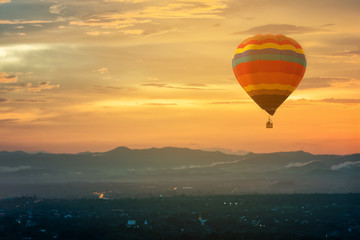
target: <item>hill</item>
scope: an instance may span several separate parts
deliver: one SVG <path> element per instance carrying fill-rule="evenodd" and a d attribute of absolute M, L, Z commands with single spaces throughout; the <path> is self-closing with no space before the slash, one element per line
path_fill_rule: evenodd
<path fill-rule="evenodd" d="M 75 154 L 29 153 L 19 151 L 15 152 L 0 152 L 0 191 L 5 192 L 12 188 L 24 188 L 47 184 L 73 184 L 77 183 L 86 184 L 102 183 L 115 184 L 141 184 L 184 185 L 195 186 L 203 192 L 224 193 L 240 193 L 325 192 L 360 192 L 360 154 L 346 155 L 315 155 L 301 151 L 293 152 L 282 152 L 261 154 L 251 153 L 244 155 L 227 154 L 217 151 L 208 151 L 169 147 L 163 148 L 137 149 L 131 149 L 124 147 L 119 147 L 107 152 L 87 152 Z"/>

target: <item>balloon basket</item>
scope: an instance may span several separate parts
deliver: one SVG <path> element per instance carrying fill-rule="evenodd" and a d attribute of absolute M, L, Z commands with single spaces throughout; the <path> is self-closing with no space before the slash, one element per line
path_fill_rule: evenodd
<path fill-rule="evenodd" d="M 269 118 L 266 124 L 266 128 L 273 128 L 273 123 L 270 117 Z"/>

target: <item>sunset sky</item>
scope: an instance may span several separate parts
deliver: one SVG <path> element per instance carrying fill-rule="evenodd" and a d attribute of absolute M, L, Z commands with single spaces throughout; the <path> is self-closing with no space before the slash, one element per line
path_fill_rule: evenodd
<path fill-rule="evenodd" d="M 199 149 L 218 148 L 259 152 L 291 151 L 301 150 L 317 154 L 348 154 L 360 151 L 360 0 L 326 0 L 321 1 L 293 0 L 272 1 L 268 0 L 104 0 L 0 0 L 0 150 L 14 150 L 60 152 L 106 151 L 118 146 L 138 148 L 173 146 Z M 274 117 L 274 129 L 265 129 L 268 114 L 255 104 L 238 83 L 232 71 L 232 56 L 239 43 L 246 38 L 259 33 L 284 34 L 298 41 L 303 47 L 307 60 L 307 69 L 303 80 L 293 93 L 277 111 Z"/>

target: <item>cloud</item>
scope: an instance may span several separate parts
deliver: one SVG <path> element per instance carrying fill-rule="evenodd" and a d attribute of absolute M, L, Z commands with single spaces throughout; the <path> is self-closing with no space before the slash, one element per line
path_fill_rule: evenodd
<path fill-rule="evenodd" d="M 108 86 L 104 86 L 96 85 L 92 87 L 95 87 L 93 88 L 101 89 L 105 89 L 118 90 L 122 90 L 126 88 L 120 87 Z"/>
<path fill-rule="evenodd" d="M 0 0 L 0 4 L 6 3 L 10 3 L 12 1 L 10 0 Z"/>
<path fill-rule="evenodd" d="M 145 104 L 141 104 L 143 105 L 158 106 L 170 106 L 179 105 L 175 103 L 143 103 Z"/>
<path fill-rule="evenodd" d="M 148 20 L 138 20 L 131 18 L 115 20 L 111 20 L 100 18 L 90 18 L 92 19 L 84 20 L 74 20 L 69 22 L 69 25 L 76 26 L 98 27 L 106 29 L 109 28 L 118 29 L 130 27 L 134 26 L 134 24 L 147 23 L 152 21 Z"/>
<path fill-rule="evenodd" d="M 109 93 L 115 91 L 123 91 L 125 90 L 130 91 L 134 90 L 135 89 L 122 87 L 108 86 L 95 85 L 93 86 L 92 87 L 92 91 L 94 91 L 98 93 Z"/>
<path fill-rule="evenodd" d="M 50 85 L 50 82 L 49 81 L 45 81 L 35 85 L 30 84 L 30 85 L 27 89 L 28 92 L 41 92 L 43 90 L 49 90 L 51 89 L 60 87 L 60 85 L 58 84 L 54 85 Z"/>
<path fill-rule="evenodd" d="M 61 12 L 62 11 L 66 9 L 66 5 L 62 3 L 57 3 L 59 4 L 55 4 L 49 7 L 49 12 L 53 14 L 60 14 Z"/>
<path fill-rule="evenodd" d="M 65 18 L 69 20 L 69 26 L 75 26 L 88 27 L 87 35 L 99 36 L 102 32 L 98 29 L 124 29 L 118 32 L 128 35 L 158 35 L 174 31 L 174 27 L 164 27 L 159 24 L 161 19 L 167 20 L 174 19 L 194 19 L 215 18 L 219 19 L 224 17 L 219 16 L 227 6 L 226 1 L 222 0 L 211 0 L 205 1 L 201 0 L 163 1 L 146 1 L 124 0 L 109 0 L 98 3 L 95 7 L 95 2 L 91 2 L 86 5 L 79 3 L 66 2 L 58 3 L 50 7 L 50 11 L 56 14 L 67 13 Z M 91 7 L 93 4 L 97 11 L 93 11 Z M 71 11 L 66 11 L 63 9 L 71 7 Z M 79 12 L 87 12 L 87 14 L 79 14 Z M 67 12 L 72 12 L 71 17 Z M 119 9 L 119 11 L 114 11 L 114 9 Z"/>
<path fill-rule="evenodd" d="M 44 103 L 48 102 L 47 100 L 39 99 L 17 99 L 12 102 L 27 103 Z"/>
<path fill-rule="evenodd" d="M 220 165 L 229 165 L 240 162 L 242 160 L 234 160 L 236 161 L 220 162 L 214 162 L 210 164 L 204 165 L 184 165 L 177 167 L 171 168 L 174 170 L 183 170 L 187 169 L 202 168 L 209 168 L 214 167 Z"/>
<path fill-rule="evenodd" d="M 24 20 L 0 20 L 0 25 L 8 25 L 25 24 L 38 24 L 42 23 L 40 24 L 47 23 L 52 23 L 55 21 L 47 20 L 26 20 L 28 21 Z"/>
<path fill-rule="evenodd" d="M 178 86 L 171 85 L 166 83 L 147 83 L 140 85 L 143 86 L 151 87 L 164 88 L 174 89 L 187 90 L 222 90 L 220 89 L 215 89 L 200 87 L 194 87 L 186 85 Z"/>
<path fill-rule="evenodd" d="M 34 64 L 35 59 L 44 59 L 44 56 L 40 56 L 38 52 L 47 50 L 51 48 L 50 44 L 38 44 L 34 43 L 30 44 L 18 44 L 12 43 L 14 44 L 8 44 L 1 46 L 0 45 L 0 50 L 1 66 L 3 66 L 8 63 L 12 64 L 22 62 L 27 62 L 31 65 Z M 15 35 L 13 34 L 9 33 L 11 34 L 9 35 Z"/>
<path fill-rule="evenodd" d="M 360 161 L 354 162 L 346 161 L 346 162 L 336 165 L 331 166 L 331 170 L 338 170 L 344 168 L 350 168 L 354 166 L 360 165 Z"/>
<path fill-rule="evenodd" d="M 335 54 L 333 55 L 348 56 L 360 56 L 360 46 L 358 49 L 354 50 L 352 50 L 341 52 Z"/>
<path fill-rule="evenodd" d="M 102 68 L 99 68 L 95 70 L 101 77 L 101 79 L 106 80 L 108 80 L 112 78 L 109 71 L 109 68 L 105 67 L 100 67 Z"/>
<path fill-rule="evenodd" d="M 95 31 L 91 32 L 86 32 L 86 34 L 92 36 L 107 35 L 111 34 L 111 32 L 104 32 Z"/>
<path fill-rule="evenodd" d="M 221 14 L 227 6 L 227 0 L 210 0 L 206 1 L 200 0 L 183 0 L 179 1 L 167 0 L 158 1 L 150 0 L 97 0 L 79 1 L 57 0 L 45 0 L 41 1 L 21 1 L 17 4 L 13 5 L 8 13 L 0 18 L 0 25 L 22 25 L 47 24 L 47 28 L 55 28 L 59 30 L 59 24 L 49 24 L 62 22 L 63 25 L 69 24 L 68 31 L 80 28 L 82 30 L 77 33 L 82 33 L 92 36 L 101 36 L 113 34 L 136 35 L 142 35 L 146 36 L 151 35 L 168 33 L 170 31 L 174 31 L 174 27 L 169 27 L 168 19 L 186 19 L 223 18 Z M 125 29 L 121 31 L 101 31 L 101 29 Z M 29 5 L 33 6 L 27 11 L 21 11 Z M 28 28 L 26 30 L 38 32 L 38 29 Z M 13 28 L 6 30 L 7 34 L 12 33 Z M 3 3 L 11 1 L 0 0 Z M 58 34 L 61 31 L 53 31 Z M 164 19 L 163 23 L 159 19 Z"/>
<path fill-rule="evenodd" d="M 318 162 L 316 161 L 310 161 L 308 162 L 304 162 L 306 163 L 299 162 L 291 163 L 287 164 L 284 168 L 300 167 L 303 167 L 310 164 L 314 162 Z"/>
<path fill-rule="evenodd" d="M 340 77 L 312 77 L 308 78 L 304 78 L 301 82 L 298 87 L 298 89 L 306 89 L 321 88 L 332 87 L 334 83 L 336 83 L 343 82 L 341 83 L 349 82 L 353 79 L 350 78 Z"/>
<path fill-rule="evenodd" d="M 211 102 L 207 104 L 211 104 L 218 105 L 235 104 L 240 104 L 249 103 L 249 101 L 221 101 L 219 102 Z"/>
<path fill-rule="evenodd" d="M 4 85 L 0 85 L 0 92 L 4 92 L 2 93 L 9 92 L 18 92 L 25 91 L 29 92 L 36 93 L 40 92 L 44 90 L 49 90 L 51 89 L 60 87 L 60 85 L 59 84 L 53 85 L 51 85 L 49 81 L 44 81 L 46 82 L 41 82 L 37 84 L 33 84 L 28 82 L 17 83 L 9 83 Z"/>
<path fill-rule="evenodd" d="M 0 173 L 7 173 L 20 171 L 30 169 L 31 167 L 32 166 L 28 166 L 20 165 L 22 166 L 14 167 L 4 167 L 0 166 Z"/>
<path fill-rule="evenodd" d="M 103 68 L 100 68 L 96 70 L 99 74 L 103 75 L 104 74 L 108 74 L 109 73 L 109 69 L 105 67 L 101 67 Z"/>
<path fill-rule="evenodd" d="M 176 32 L 178 30 L 175 28 L 171 28 L 161 25 L 156 25 L 155 24 L 147 26 L 147 29 L 144 30 L 141 35 L 146 36 L 157 36 L 172 32 Z"/>
<path fill-rule="evenodd" d="M 118 2 L 132 3 L 145 2 L 150 0 L 103 0 L 103 2 L 108 3 L 120 3 Z"/>
<path fill-rule="evenodd" d="M 352 106 L 350 105 L 355 105 L 360 104 L 360 99 L 337 99 L 333 98 L 321 99 L 310 99 L 303 98 L 299 99 L 290 99 L 286 101 L 288 102 L 295 105 L 300 105 L 318 103 L 329 103 L 342 104 Z"/>
<path fill-rule="evenodd" d="M 360 99 L 341 99 L 327 98 L 329 99 L 324 99 L 320 100 L 321 102 L 332 103 L 350 104 L 360 104 Z"/>
<path fill-rule="evenodd" d="M 330 31 L 326 29 L 326 27 L 331 26 L 332 26 L 332 24 L 328 24 L 318 27 L 299 26 L 295 25 L 285 24 L 266 24 L 268 25 L 263 25 L 251 28 L 247 30 L 239 32 L 235 32 L 234 34 L 256 34 L 261 33 L 266 34 L 266 33 L 287 34 L 301 34 L 308 33 L 317 32 Z"/>
<path fill-rule="evenodd" d="M 132 29 L 130 30 L 124 30 L 120 32 L 122 32 L 126 35 L 142 35 L 144 32 L 144 30 L 140 29 Z"/>
<path fill-rule="evenodd" d="M 185 86 L 200 87 L 207 87 L 207 84 L 197 83 L 191 83 L 189 84 L 185 84 Z"/>
<path fill-rule="evenodd" d="M 15 123 L 16 122 L 20 120 L 19 118 L 6 118 L 4 119 L 0 119 L 0 127 L 5 126 L 7 124 Z"/>
<path fill-rule="evenodd" d="M 18 77 L 14 75 L 8 75 L 8 74 L 4 72 L 0 72 L 0 83 L 13 83 L 18 81 Z"/>
<path fill-rule="evenodd" d="M 4 103 L 9 101 L 8 100 L 3 98 L 0 98 L 0 103 Z"/>
<path fill-rule="evenodd" d="M 153 4 L 145 7 L 141 9 L 138 9 L 124 13 L 111 13 L 104 16 L 108 19 L 121 19 L 130 17 L 133 18 L 140 18 L 157 19 L 198 18 L 221 18 L 219 14 L 228 6 L 223 0 L 207 0 L 209 1 L 196 0 L 188 1 L 186 0 L 173 2 L 174 1 L 165 2 L 161 2 L 156 5 L 154 1 Z"/>

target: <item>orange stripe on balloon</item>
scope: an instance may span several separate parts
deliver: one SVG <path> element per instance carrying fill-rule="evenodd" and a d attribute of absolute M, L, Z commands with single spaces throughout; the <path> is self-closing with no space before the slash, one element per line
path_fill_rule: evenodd
<path fill-rule="evenodd" d="M 280 84 L 291 85 L 295 87 L 297 87 L 300 82 L 302 78 L 302 77 L 299 76 L 295 74 L 289 74 L 281 72 L 269 72 L 265 73 L 263 72 L 259 72 L 257 73 L 249 74 L 245 74 L 241 76 L 240 76 L 238 80 L 241 85 L 241 86 L 246 87 L 247 85 L 264 84 Z"/>
<path fill-rule="evenodd" d="M 290 74 L 295 74 L 302 78 L 305 72 L 305 67 L 302 65 L 297 63 L 289 62 L 278 60 L 274 61 L 259 60 L 255 61 L 249 62 L 239 64 L 234 67 L 234 72 L 238 80 L 242 75 L 247 74 L 249 74 L 263 72 L 280 72 Z"/>

